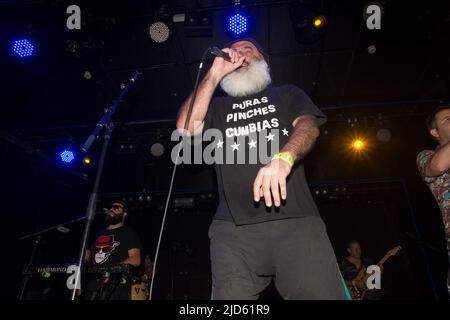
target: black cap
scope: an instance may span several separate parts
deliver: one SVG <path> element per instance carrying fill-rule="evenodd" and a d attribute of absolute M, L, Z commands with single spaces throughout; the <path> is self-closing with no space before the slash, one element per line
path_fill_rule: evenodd
<path fill-rule="evenodd" d="M 241 38 L 233 40 L 229 42 L 223 47 L 228 48 L 229 48 L 235 43 L 242 41 L 247 41 L 252 43 L 258 50 L 263 56 L 267 63 L 269 64 L 269 57 L 262 47 L 255 39 L 249 37 L 247 38 Z"/>
<path fill-rule="evenodd" d="M 128 207 L 127 202 L 126 200 L 119 198 L 115 198 L 117 199 L 112 199 L 109 203 L 110 207 L 115 203 L 121 204 L 124 208 L 124 211 L 127 212 L 128 212 L 127 207 Z"/>

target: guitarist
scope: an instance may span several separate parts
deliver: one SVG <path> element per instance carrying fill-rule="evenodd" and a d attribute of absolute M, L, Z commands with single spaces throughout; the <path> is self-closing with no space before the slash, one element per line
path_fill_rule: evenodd
<path fill-rule="evenodd" d="M 346 248 L 348 255 L 342 262 L 340 266 L 341 272 L 344 279 L 346 283 L 349 288 L 355 288 L 361 292 L 367 288 L 366 284 L 362 281 L 356 281 L 355 278 L 359 272 L 362 268 L 366 268 L 375 263 L 370 259 L 362 257 L 362 252 L 360 243 L 355 240 L 351 240 L 348 244 Z M 365 296 L 364 300 L 377 300 L 381 299 L 381 290 L 371 289 Z M 381 271 L 383 270 L 381 266 Z"/>
<path fill-rule="evenodd" d="M 90 249 L 86 250 L 85 259 L 86 263 L 93 266 L 111 266 L 119 264 L 127 264 L 136 269 L 141 265 L 141 252 L 142 246 L 139 238 L 135 230 L 130 227 L 123 225 L 128 214 L 124 202 L 120 201 L 113 201 L 110 208 L 106 214 L 105 221 L 106 228 L 99 231 L 96 235 Z M 97 275 L 93 278 L 90 278 L 86 285 L 86 293 L 83 297 L 88 300 L 127 300 L 131 299 L 131 283 L 129 275 L 111 274 L 107 277 L 104 275 Z M 90 277 L 86 274 L 85 277 Z"/>

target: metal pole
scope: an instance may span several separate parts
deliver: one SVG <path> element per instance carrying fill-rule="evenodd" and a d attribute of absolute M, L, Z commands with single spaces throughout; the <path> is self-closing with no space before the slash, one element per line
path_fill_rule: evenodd
<path fill-rule="evenodd" d="M 29 261 L 26 267 L 25 272 L 29 270 L 34 261 L 37 252 L 38 246 L 39 246 L 42 239 L 42 238 L 39 234 L 35 239 L 35 240 L 31 256 Z M 22 300 L 25 292 L 26 287 L 28 283 L 29 279 L 30 276 L 28 274 L 23 277 L 23 278 L 20 290 L 18 295 L 17 300 Z"/>
<path fill-rule="evenodd" d="M 79 253 L 78 264 L 78 268 L 76 272 L 75 283 L 72 293 L 71 300 L 75 300 L 77 287 L 79 286 L 81 270 L 83 266 L 84 258 L 85 253 L 89 236 L 90 229 L 95 216 L 96 208 L 98 197 L 98 191 L 102 173 L 109 144 L 114 125 L 111 121 L 106 127 L 107 129 L 105 135 L 97 173 L 95 181 L 93 190 L 90 197 L 86 217 L 86 222 L 83 234 L 82 242 Z"/>

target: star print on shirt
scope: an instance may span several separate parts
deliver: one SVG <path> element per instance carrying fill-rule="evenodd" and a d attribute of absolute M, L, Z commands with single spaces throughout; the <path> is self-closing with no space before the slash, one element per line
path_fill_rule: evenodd
<path fill-rule="evenodd" d="M 250 146 L 250 150 L 252 148 L 256 148 L 256 146 L 257 142 L 252 139 L 248 144 Z"/>
<path fill-rule="evenodd" d="M 282 131 L 284 136 L 285 134 L 287 137 L 289 133 L 288 130 L 287 131 L 285 127 Z"/>
<path fill-rule="evenodd" d="M 221 148 L 223 148 L 223 144 L 224 142 L 220 140 L 219 141 L 216 145 L 218 149 Z"/>
<path fill-rule="evenodd" d="M 240 144 L 237 144 L 236 142 L 232 145 L 231 146 L 233 150 L 234 151 L 239 150 L 239 148 Z"/>
<path fill-rule="evenodd" d="M 274 134 L 270 133 L 270 134 L 266 136 L 268 142 L 269 141 L 273 141 L 275 136 Z"/>

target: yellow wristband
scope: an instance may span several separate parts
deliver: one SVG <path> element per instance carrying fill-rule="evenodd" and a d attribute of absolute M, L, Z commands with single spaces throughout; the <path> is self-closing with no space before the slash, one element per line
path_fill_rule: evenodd
<path fill-rule="evenodd" d="M 294 165 L 294 161 L 292 156 L 288 153 L 286 152 L 282 152 L 284 153 L 279 153 L 274 155 L 272 158 L 272 160 L 274 160 L 278 159 L 283 160 L 287 162 L 288 162 L 291 167 Z"/>

